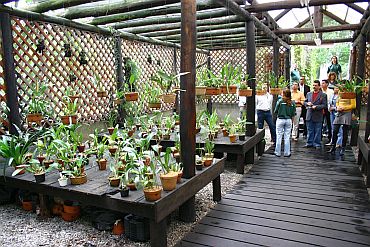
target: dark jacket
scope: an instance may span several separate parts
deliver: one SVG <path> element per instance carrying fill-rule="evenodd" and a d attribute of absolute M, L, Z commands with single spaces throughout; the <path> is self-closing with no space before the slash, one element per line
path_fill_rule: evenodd
<path fill-rule="evenodd" d="M 310 92 L 310 87 L 309 86 L 305 84 L 304 87 L 304 92 L 303 92 L 305 97 L 306 97 L 308 92 Z M 300 87 L 298 87 L 298 90 L 300 90 Z"/>
<path fill-rule="evenodd" d="M 319 91 L 318 95 L 315 101 L 313 102 L 312 100 L 313 92 L 310 92 L 308 93 L 305 101 L 304 104 L 307 110 L 306 117 L 306 121 L 321 122 L 323 121 L 323 109 L 327 108 L 327 95 L 321 91 Z M 308 102 L 312 102 L 316 107 L 314 110 L 312 107 L 308 107 L 307 104 Z"/>

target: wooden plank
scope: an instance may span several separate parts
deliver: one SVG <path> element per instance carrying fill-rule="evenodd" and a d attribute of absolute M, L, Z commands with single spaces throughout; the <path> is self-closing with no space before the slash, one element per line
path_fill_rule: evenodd
<path fill-rule="evenodd" d="M 179 245 L 179 247 L 196 247 L 200 246 L 219 247 L 231 246 L 234 247 L 245 247 L 247 243 L 243 242 L 239 242 L 239 241 L 228 238 L 223 238 L 218 236 L 201 234 L 203 233 L 192 232 L 192 234 L 190 235 L 186 235 L 183 240 Z M 260 245 L 254 244 L 249 242 L 247 245 L 252 247 L 255 246 L 262 246 Z"/>

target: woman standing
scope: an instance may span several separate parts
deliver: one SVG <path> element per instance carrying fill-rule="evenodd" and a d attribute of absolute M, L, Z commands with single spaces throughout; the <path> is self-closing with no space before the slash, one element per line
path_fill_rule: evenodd
<path fill-rule="evenodd" d="M 334 55 L 331 59 L 331 64 L 328 68 L 327 71 L 328 77 L 329 79 L 329 73 L 331 72 L 335 72 L 337 77 L 337 79 L 341 79 L 341 74 L 342 72 L 341 67 L 338 63 L 338 58 L 335 56 Z"/>
<path fill-rule="evenodd" d="M 334 93 L 329 100 L 329 106 L 330 118 L 332 126 L 332 130 L 334 130 L 334 121 L 336 117 L 337 113 L 337 109 L 336 105 L 339 95 L 339 89 L 338 87 L 334 87 Z M 325 145 L 328 146 L 336 145 L 337 148 L 342 146 L 343 131 L 342 128 L 340 128 L 339 133 L 339 135 L 336 143 L 332 143 L 332 139 L 329 143 Z"/>
<path fill-rule="evenodd" d="M 291 157 L 290 148 L 290 138 L 292 126 L 292 120 L 296 113 L 296 106 L 294 102 L 291 97 L 291 92 L 288 88 L 283 91 L 283 97 L 278 100 L 276 104 L 274 112 L 277 114 L 276 129 L 277 135 L 275 151 L 275 155 L 279 157 L 281 156 L 281 145 L 283 134 L 284 136 L 284 157 Z"/>
<path fill-rule="evenodd" d="M 348 137 L 348 132 L 350 128 L 351 124 L 352 114 L 352 110 L 356 108 L 356 99 L 343 99 L 339 97 L 337 100 L 336 105 L 337 115 L 334 120 L 333 124 L 334 124 L 333 136 L 332 141 L 333 144 L 336 144 L 340 127 L 342 126 L 343 132 L 342 147 L 340 151 L 340 155 L 343 156 L 344 154 L 347 141 Z M 336 149 L 336 146 L 334 146 L 327 152 L 330 153 L 335 153 Z"/>
<path fill-rule="evenodd" d="M 328 84 L 328 88 L 333 89 L 334 89 L 335 85 L 336 87 L 338 83 L 337 80 L 337 76 L 335 72 L 329 72 L 328 77 L 328 81 L 327 79 L 329 86 Z"/>

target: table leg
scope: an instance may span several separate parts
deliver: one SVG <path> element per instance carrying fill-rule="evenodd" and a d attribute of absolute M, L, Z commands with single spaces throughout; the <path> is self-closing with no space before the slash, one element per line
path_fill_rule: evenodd
<path fill-rule="evenodd" d="M 212 181 L 213 189 L 213 201 L 219 202 L 221 199 L 221 185 L 220 176 L 218 176 Z"/>
<path fill-rule="evenodd" d="M 243 154 L 237 154 L 236 167 L 238 175 L 239 174 L 244 174 L 244 167 L 245 155 Z"/>
<path fill-rule="evenodd" d="M 195 196 L 192 196 L 191 198 L 182 204 L 179 208 L 179 214 L 180 220 L 184 221 L 185 222 L 191 222 L 195 221 L 196 214 L 195 213 Z"/>
<path fill-rule="evenodd" d="M 162 222 L 157 223 L 152 219 L 150 219 L 150 241 L 151 247 L 162 247 L 167 246 L 167 231 L 166 233 L 167 227 L 167 223 L 166 218 L 161 221 Z"/>

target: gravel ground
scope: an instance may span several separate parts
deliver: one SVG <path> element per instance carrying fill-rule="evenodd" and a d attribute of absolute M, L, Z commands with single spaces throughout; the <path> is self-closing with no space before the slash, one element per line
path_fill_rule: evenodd
<path fill-rule="evenodd" d="M 0 205 L 0 246 L 84 246 L 88 247 L 97 246 L 150 246 L 149 242 L 144 243 L 134 242 L 130 240 L 123 235 L 119 236 L 114 235 L 107 231 L 100 231 L 94 228 L 89 218 L 84 216 L 73 222 L 65 222 L 60 217 L 56 217 L 44 219 L 33 213 L 22 210 L 20 206 L 15 204 L 10 204 L 6 205 Z M 168 246 L 173 246 L 187 234 L 191 229 L 201 218 L 205 216 L 216 203 L 212 201 L 212 182 L 196 194 L 195 198 L 196 216 L 196 221 L 192 223 L 185 223 L 178 220 L 177 212 L 171 215 L 170 222 L 167 232 L 168 242 Z M 242 175 L 236 173 L 235 165 L 226 163 L 224 172 L 221 176 L 222 195 L 233 188 L 233 186 L 239 182 L 242 177 Z M 267 129 L 266 134 L 267 143 L 266 150 L 269 146 L 269 132 Z M 246 174 L 252 166 L 248 164 L 244 169 Z"/>

